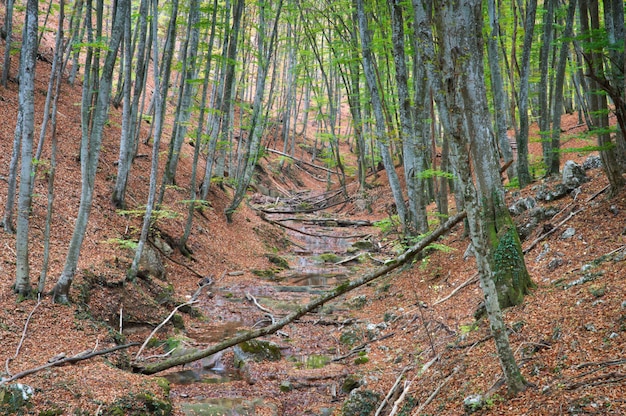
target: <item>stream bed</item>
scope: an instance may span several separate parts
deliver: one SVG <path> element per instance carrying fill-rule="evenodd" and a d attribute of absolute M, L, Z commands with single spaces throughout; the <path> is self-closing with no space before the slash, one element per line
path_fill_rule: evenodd
<path fill-rule="evenodd" d="M 332 414 L 333 408 L 342 405 L 337 396 L 347 372 L 344 365 L 335 361 L 340 347 L 330 328 L 335 329 L 333 322 L 346 321 L 346 307 L 325 305 L 315 317 L 318 324 L 310 316 L 304 317 L 275 334 L 261 338 L 261 351 L 277 349 L 278 359 L 265 356 L 260 360 L 250 346 L 241 344 L 204 359 L 169 372 L 164 376 L 170 383 L 172 400 L 180 414 L 189 415 L 325 415 Z M 210 299 L 202 300 L 198 307 L 208 322 L 187 329 L 185 338 L 174 354 L 187 352 L 191 349 L 202 348 L 233 336 L 242 331 L 268 325 L 336 285 L 346 281 L 363 267 L 359 254 L 365 252 L 353 245 L 358 241 L 366 241 L 373 228 L 364 226 L 355 227 L 333 226 L 332 222 L 321 225 L 307 221 L 306 217 L 283 221 L 278 214 L 271 214 L 270 220 L 285 225 L 286 235 L 291 243 L 291 251 L 278 254 L 288 262 L 288 267 L 270 279 L 254 276 L 240 282 L 220 285 L 218 281 L 212 289 L 214 296 Z M 334 406 L 320 406 L 320 403 L 334 403 Z M 292 393 L 298 395 L 290 399 Z"/>

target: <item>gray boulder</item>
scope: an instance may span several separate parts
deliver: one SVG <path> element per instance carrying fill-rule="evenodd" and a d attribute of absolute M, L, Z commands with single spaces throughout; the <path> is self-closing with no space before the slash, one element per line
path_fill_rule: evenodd
<path fill-rule="evenodd" d="M 562 174 L 562 183 L 570 190 L 574 189 L 578 187 L 588 180 L 585 171 L 582 166 L 573 161 L 569 160 L 565 163 Z"/>

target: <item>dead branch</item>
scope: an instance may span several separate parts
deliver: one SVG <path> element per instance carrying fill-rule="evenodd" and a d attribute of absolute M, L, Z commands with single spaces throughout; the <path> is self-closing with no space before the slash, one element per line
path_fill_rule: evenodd
<path fill-rule="evenodd" d="M 453 290 L 450 294 L 443 298 L 438 300 L 431 305 L 434 306 L 442 303 L 446 301 L 452 297 L 462 289 L 478 280 L 478 273 L 476 273 L 459 286 Z"/>
<path fill-rule="evenodd" d="M 404 367 L 400 374 L 397 378 L 394 384 L 391 388 L 386 396 L 381 403 L 376 412 L 374 416 L 379 416 L 382 410 L 383 410 L 387 403 L 395 393 L 396 390 L 403 378 L 406 371 L 411 369 L 414 367 L 410 366 L 405 366 L 407 367 Z"/>
<path fill-rule="evenodd" d="M 626 359 L 614 359 L 616 360 L 611 360 L 599 362 L 588 362 L 582 363 L 576 366 L 575 369 L 580 369 L 593 366 L 607 367 L 608 366 L 619 365 L 626 364 Z"/>
<path fill-rule="evenodd" d="M 581 387 L 592 387 L 605 384 L 619 383 L 626 380 L 626 374 L 614 372 L 604 374 L 594 378 L 579 382 L 570 384 L 565 387 L 568 390 L 573 390 L 577 389 Z"/>
<path fill-rule="evenodd" d="M 564 224 L 577 214 L 583 211 L 586 208 L 582 208 L 573 212 L 572 212 L 563 220 L 553 228 L 549 231 L 543 234 L 531 243 L 527 248 L 523 250 L 523 254 L 526 254 L 532 250 L 538 243 L 542 241 L 550 235 L 552 234 Z"/>
<path fill-rule="evenodd" d="M 339 235 L 323 234 L 319 234 L 311 233 L 283 224 L 278 221 L 268 219 L 268 218 L 264 217 L 264 219 L 271 224 L 276 225 L 301 234 L 310 236 L 315 237 L 325 238 L 344 239 L 359 238 L 363 238 L 371 234 L 362 234 L 343 236 Z"/>
<path fill-rule="evenodd" d="M 180 308 L 191 305 L 198 302 L 195 296 L 201 291 L 202 287 L 201 287 L 190 301 L 186 302 L 175 307 L 172 311 L 150 334 L 146 339 L 135 356 L 135 362 L 139 359 L 141 353 L 144 349 L 155 333 L 167 323 Z"/>
<path fill-rule="evenodd" d="M 443 387 L 449 382 L 456 373 L 460 370 L 460 366 L 457 366 L 449 376 L 435 389 L 427 399 L 428 400 L 424 401 L 414 413 L 415 414 L 421 414 L 424 408 L 431 403 L 438 394 Z"/>
<path fill-rule="evenodd" d="M 337 172 L 331 170 L 325 167 L 313 164 L 284 153 L 270 148 L 266 148 L 265 150 L 271 153 L 274 153 L 287 158 L 291 159 L 298 164 L 302 164 L 333 174 L 337 174 Z"/>
<path fill-rule="evenodd" d="M 152 247 L 153 247 L 157 249 L 163 256 L 172 262 L 181 266 L 185 268 L 199 278 L 204 278 L 205 276 L 194 270 L 194 269 L 187 265 L 169 256 L 164 252 L 156 245 L 151 243 Z"/>
<path fill-rule="evenodd" d="M 0 386 L 24 377 L 50 367 L 59 366 L 69 363 L 74 363 L 92 358 L 98 356 L 107 354 L 134 346 L 139 345 L 138 341 L 131 343 L 113 347 L 97 351 L 89 352 L 90 350 L 86 352 L 82 352 L 73 356 L 61 359 L 57 361 L 49 362 L 41 366 L 25 370 L 8 378 L 0 380 Z"/>
<path fill-rule="evenodd" d="M 256 298 L 248 292 L 246 292 L 245 296 L 247 300 L 251 301 L 258 308 L 269 316 L 271 320 L 271 323 L 274 324 L 276 323 L 276 320 L 272 311 L 260 305 Z"/>
<path fill-rule="evenodd" d="M 308 218 L 290 217 L 286 217 L 275 220 L 275 221 L 280 222 L 290 221 L 295 222 L 301 222 L 313 224 L 317 225 L 328 226 L 346 227 L 353 226 L 372 226 L 371 221 L 365 220 L 349 220 L 333 218 Z"/>
<path fill-rule="evenodd" d="M 288 214 L 307 213 L 311 213 L 315 212 L 350 202 L 350 199 L 344 199 L 337 202 L 330 204 L 322 206 L 310 208 L 303 209 L 281 210 L 272 210 L 260 208 L 251 208 L 260 211 L 264 213 Z"/>
<path fill-rule="evenodd" d="M 21 346 L 22 346 L 26 336 L 28 326 L 31 319 L 34 313 L 41 303 L 41 297 L 39 293 L 37 303 L 33 308 L 29 314 L 26 321 L 23 329 L 21 338 L 16 349 L 14 356 L 7 358 L 5 364 L 6 372 L 9 376 L 11 373 L 9 367 L 10 362 L 18 357 Z"/>
<path fill-rule="evenodd" d="M 281 329 L 288 324 L 332 300 L 342 295 L 385 275 L 410 261 L 430 244 L 446 233 L 465 218 L 467 214 L 463 211 L 447 220 L 444 224 L 395 259 L 389 261 L 382 266 L 353 281 L 343 283 L 307 304 L 300 307 L 296 310 L 272 325 L 262 328 L 245 332 L 202 350 L 195 351 L 159 362 L 146 364 L 136 362 L 132 363 L 134 371 L 145 374 L 154 374 L 175 366 L 196 361 L 245 341 L 274 333 Z"/>

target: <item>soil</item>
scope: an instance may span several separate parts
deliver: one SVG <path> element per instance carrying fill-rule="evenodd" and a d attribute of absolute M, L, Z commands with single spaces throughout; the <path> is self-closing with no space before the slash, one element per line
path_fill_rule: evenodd
<path fill-rule="evenodd" d="M 17 380 L 35 389 L 25 414 L 158 414 L 171 400 L 174 415 L 184 414 L 182 403 L 217 398 L 263 398 L 255 414 L 321 414 L 324 408 L 337 415 L 348 395 L 341 387 L 350 375 L 364 384 L 358 388 L 386 396 L 402 373 L 402 381 L 390 396 L 410 414 L 456 415 L 465 413 L 464 398 L 476 394 L 489 395 L 480 415 L 626 414 L 623 390 L 625 377 L 624 342 L 626 331 L 625 236 L 626 196 L 623 192 L 610 200 L 601 192 L 608 183 L 601 169 L 590 169 L 579 193 L 545 204 L 558 214 L 542 222 L 523 243 L 524 247 L 573 213 L 572 218 L 526 254 L 526 265 L 537 286 L 522 304 L 504 311 L 512 345 L 529 388 L 515 397 L 508 397 L 487 322 L 473 317 L 483 295 L 477 283 L 470 284 L 445 302 L 435 304 L 476 274 L 475 261 L 463 257 L 469 243 L 460 224 L 441 240 L 442 249 L 429 251 L 422 259 L 344 296 L 265 339 L 278 343 L 285 357 L 278 362 L 251 363 L 244 373 L 233 368 L 231 349 L 221 357 L 227 371 L 242 377 L 222 384 L 195 383 L 187 384 L 165 383 L 161 377 L 133 374 L 130 363 L 140 346 L 62 366 L 53 366 Z M 110 202 L 118 150 L 120 110 L 111 108 L 110 123 L 106 128 L 93 207 L 69 305 L 52 304 L 50 297 L 18 301 L 11 288 L 15 273 L 15 235 L 0 232 L 0 364 L 4 376 L 43 365 L 59 354 L 69 356 L 131 342 L 142 343 L 173 309 L 191 298 L 205 277 L 213 281 L 197 298 L 201 301 L 161 328 L 142 356 L 153 360 L 164 359 L 165 343 L 175 340 L 186 348 L 201 348 L 215 341 L 215 329 L 223 328 L 222 339 L 267 319 L 266 313 L 245 298 L 245 294 L 281 300 L 272 279 L 258 275 L 276 269 L 268 254 L 290 255 L 295 240 L 253 208 L 254 202 L 268 202 L 268 197 L 253 193 L 227 224 L 223 213 L 233 189 L 212 186 L 207 207 L 195 215 L 188 259 L 178 249 L 165 258 L 166 277 L 123 282 L 133 254 L 123 243 L 137 238 L 142 217 L 117 212 Z M 59 150 L 47 290 L 51 289 L 62 270 L 79 202 L 80 85 L 63 84 L 58 119 Z M 256 190 L 271 189 L 274 202 L 299 192 L 322 194 L 327 190 L 325 173 L 310 174 L 292 164 L 280 171 L 277 156 L 269 154 L 261 161 Z M 387 219 L 391 195 L 383 172 L 368 177 L 367 205 L 353 181 L 347 185 L 350 202 L 323 211 L 332 218 L 375 221 Z M 165 209 L 178 215 L 157 220 L 152 240 L 175 241 L 182 233 L 187 207 L 193 147 L 185 145 L 175 186 L 167 189 Z M 36 175 L 30 234 L 32 284 L 36 283 L 42 264 L 47 179 L 45 162 Z M 0 161 L 3 176 L 8 171 L 17 106 L 17 82 L 10 82 L 7 89 L 0 89 L 0 107 L 6 121 L 0 127 Z M 138 158 L 134 163 L 128 197 L 130 208 L 140 210 L 147 196 L 149 158 Z M 383 261 L 395 257 L 399 246 L 398 234 L 367 228 L 380 249 L 370 256 Z M 563 117 L 564 147 L 575 148 L 590 144 L 576 135 L 584 131 L 575 114 Z M 50 66 L 39 61 L 36 88 L 37 124 L 41 121 Z M 508 201 L 536 194 L 539 185 L 553 186 L 558 180 L 537 180 L 523 191 L 509 190 Z M 319 369 L 298 365 L 298 358 L 317 354 L 337 359 Z M 378 266 L 372 259 L 355 267 L 353 278 Z M 542 153 L 535 125 L 530 151 L 536 158 Z M 575 151 L 562 156 L 582 163 L 589 154 Z M 350 330 L 356 335 L 353 346 L 340 341 Z M 570 226 L 576 231 L 573 238 L 562 238 L 562 232 Z M 152 146 L 141 143 L 138 153 L 150 155 Z M 0 187 L 0 201 L 6 201 L 6 187 Z M 290 391 L 280 391 L 284 381 L 292 383 Z M 529 219 L 526 213 L 516 219 L 522 225 Z M 287 313 L 276 306 L 274 313 L 279 317 Z M 342 145 L 343 154 L 352 158 L 347 145 Z M 11 73 L 17 73 L 17 60 L 14 56 Z M 142 137 L 146 137 L 149 125 L 142 125 Z M 433 225 L 438 221 L 431 205 Z M 43 160 L 50 156 L 46 145 Z M 273 148 L 283 149 L 278 140 Z"/>

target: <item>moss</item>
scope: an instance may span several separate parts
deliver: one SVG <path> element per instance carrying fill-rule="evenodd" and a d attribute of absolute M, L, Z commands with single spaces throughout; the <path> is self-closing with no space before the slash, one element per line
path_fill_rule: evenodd
<path fill-rule="evenodd" d="M 272 253 L 267 253 L 269 254 L 265 254 L 265 256 L 270 262 L 271 263 L 275 265 L 280 269 L 289 269 L 289 265 L 287 261 L 287 260 L 282 257 Z"/>
<path fill-rule="evenodd" d="M 168 416 L 172 414 L 172 404 L 167 400 L 158 399 L 153 393 L 145 392 L 135 393 L 131 393 L 120 398 L 106 408 L 102 413 L 104 416 L 137 416 L 149 414 L 159 416 Z"/>
<path fill-rule="evenodd" d="M 534 286 L 530 278 L 526 268 L 520 242 L 516 232 L 514 228 L 510 226 L 497 242 L 493 254 L 493 263 L 494 279 L 498 292 L 499 301 L 501 308 L 504 308 L 520 304 L 523 300 L 524 295 L 528 293 L 529 289 Z"/>
<path fill-rule="evenodd" d="M 344 403 L 342 407 L 342 415 L 349 416 L 370 416 L 376 409 L 380 400 L 380 395 L 377 393 L 370 390 L 353 390 L 348 399 Z"/>
<path fill-rule="evenodd" d="M 282 355 L 279 347 L 275 344 L 267 341 L 257 340 L 251 340 L 238 344 L 243 352 L 249 354 L 254 355 L 257 360 L 267 360 L 276 361 L 281 359 Z"/>
<path fill-rule="evenodd" d="M 324 253 L 317 256 L 317 260 L 323 263 L 336 263 L 340 261 L 341 257 L 334 253 Z"/>
<path fill-rule="evenodd" d="M 174 328 L 181 330 L 185 329 L 184 321 L 181 315 L 179 314 L 174 314 L 170 320 Z"/>

